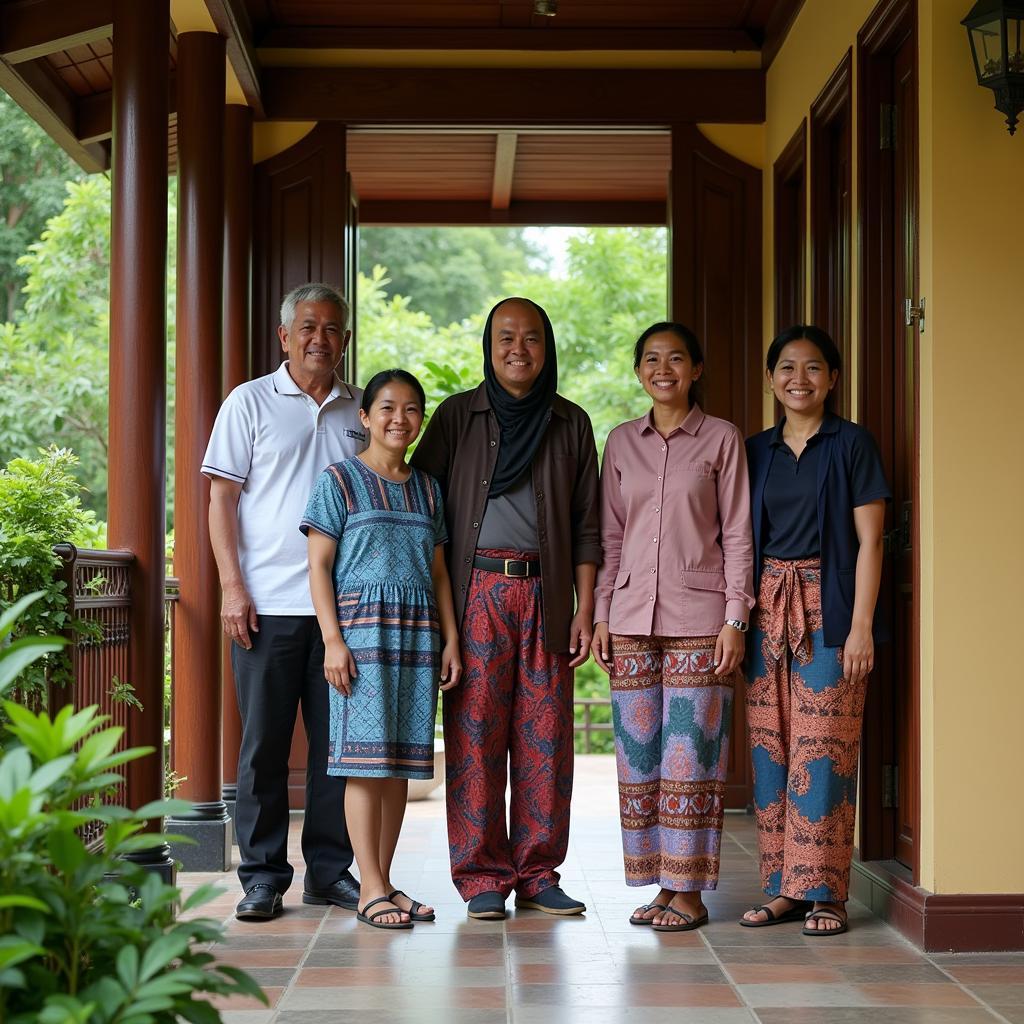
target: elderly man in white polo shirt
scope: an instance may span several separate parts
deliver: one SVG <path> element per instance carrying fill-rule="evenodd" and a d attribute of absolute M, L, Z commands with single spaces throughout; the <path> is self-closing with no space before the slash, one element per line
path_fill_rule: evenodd
<path fill-rule="evenodd" d="M 222 623 L 229 638 L 242 728 L 234 825 L 241 856 L 239 876 L 245 894 L 235 910 L 239 919 L 262 920 L 277 916 L 294 872 L 288 861 L 288 758 L 297 709 L 301 705 L 309 748 L 302 847 L 306 867 L 303 902 L 357 909 L 359 888 L 349 869 L 354 858 L 344 821 L 344 778 L 327 776 L 329 706 L 322 641 L 309 591 L 306 541 L 298 527 L 315 479 L 326 466 L 354 455 L 366 448 L 367 438 L 358 414 L 362 393 L 335 374 L 351 337 L 348 305 L 338 292 L 324 284 L 305 284 L 291 291 L 282 302 L 278 335 L 286 358 L 275 372 L 239 386 L 227 397 L 217 417 L 201 471 L 211 479 L 210 532 L 223 592 Z"/>

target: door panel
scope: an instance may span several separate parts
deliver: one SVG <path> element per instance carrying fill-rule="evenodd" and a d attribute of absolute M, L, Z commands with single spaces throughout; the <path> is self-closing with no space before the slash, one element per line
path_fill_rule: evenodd
<path fill-rule="evenodd" d="M 898 859 L 917 876 L 917 822 L 919 817 L 918 686 L 919 615 L 915 583 L 919 575 L 918 514 L 918 329 L 904 323 L 904 301 L 918 298 L 916 47 L 916 5 L 914 0 L 897 0 L 880 6 L 858 35 L 860 314 L 858 403 L 861 421 L 876 438 L 893 495 L 886 522 L 886 551 L 879 597 L 880 611 L 893 639 L 879 646 L 867 696 L 862 764 L 862 799 L 860 803 L 860 857 L 865 860 Z"/>
<path fill-rule="evenodd" d="M 670 317 L 691 326 L 703 345 L 705 357 L 706 412 L 733 421 L 746 436 L 761 429 L 761 172 L 717 149 L 692 125 L 673 126 L 672 167 L 670 182 Z M 726 790 L 726 807 L 743 809 L 751 803 L 752 795 L 744 696 L 740 690 L 735 695 Z"/>
<path fill-rule="evenodd" d="M 347 287 L 345 233 L 347 211 L 345 126 L 324 123 L 288 150 L 255 166 L 254 198 L 253 371 L 256 376 L 274 371 L 282 357 L 276 333 L 280 300 L 292 288 L 307 281 L 320 281 L 342 288 Z"/>

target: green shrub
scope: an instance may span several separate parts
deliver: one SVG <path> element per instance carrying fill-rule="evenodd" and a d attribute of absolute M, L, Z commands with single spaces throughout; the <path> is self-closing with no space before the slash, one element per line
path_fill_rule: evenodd
<path fill-rule="evenodd" d="M 611 696 L 608 677 L 591 658 L 575 671 L 575 698 L 600 698 L 607 699 Z M 591 753 L 614 753 L 614 743 L 613 732 L 591 732 Z M 612 718 L 610 705 L 591 707 L 591 723 L 611 723 Z M 575 752 L 580 755 L 585 752 L 585 737 L 580 731 L 575 738 Z M 575 722 L 580 726 L 584 721 L 584 709 L 578 705 L 575 709 Z"/>
<path fill-rule="evenodd" d="M 40 459 L 13 458 L 0 473 L 0 610 L 8 607 L 27 593 L 40 592 L 42 596 L 19 618 L 14 637 L 43 636 L 88 631 L 84 623 L 73 621 L 67 609 L 66 583 L 60 578 L 61 562 L 52 549 L 56 543 L 79 541 L 94 528 L 94 514 L 81 508 L 79 484 L 72 472 L 79 461 L 72 451 L 53 447 L 40 451 Z M 52 653 L 25 667 L 19 682 L 19 690 L 27 694 L 44 692 L 47 681 L 60 685 L 70 681 L 69 661 L 64 655 Z"/>
<path fill-rule="evenodd" d="M 152 753 L 147 747 L 116 751 L 123 729 L 106 725 L 94 706 L 75 712 L 69 705 L 52 717 L 6 701 L 8 735 L 0 762 L 0 1024 L 169 1024 L 181 1020 L 212 1024 L 222 1018 L 203 996 L 246 994 L 266 1001 L 257 984 L 241 970 L 218 964 L 203 947 L 224 937 L 218 923 L 208 919 L 176 920 L 177 910 L 191 910 L 216 894 L 213 886 L 202 887 L 182 904 L 180 891 L 154 873 L 123 860 L 125 854 L 159 844 L 169 837 L 144 833 L 148 821 L 191 806 L 182 801 L 159 801 L 133 811 L 99 802 L 120 777 L 116 768 Z M 22 674 L 42 655 L 57 649 L 63 641 L 30 636 L 8 643 L 20 615 L 27 617 L 38 594 L 26 596 L 0 618 L 0 691 L 22 683 Z M 103 847 L 92 851 L 83 844 L 79 830 L 93 820 L 104 825 Z"/>

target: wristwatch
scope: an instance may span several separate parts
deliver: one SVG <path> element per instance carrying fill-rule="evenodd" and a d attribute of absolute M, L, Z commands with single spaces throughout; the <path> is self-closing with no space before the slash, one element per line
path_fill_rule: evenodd
<path fill-rule="evenodd" d="M 735 619 L 726 619 L 724 624 L 731 626 L 740 632 L 745 633 L 749 627 L 748 623 Z"/>

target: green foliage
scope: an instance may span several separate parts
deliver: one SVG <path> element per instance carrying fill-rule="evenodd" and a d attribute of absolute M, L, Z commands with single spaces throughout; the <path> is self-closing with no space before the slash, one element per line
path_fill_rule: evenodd
<path fill-rule="evenodd" d="M 416 309 L 425 312 L 437 326 L 460 322 L 467 316 L 486 308 L 490 299 L 501 292 L 505 275 L 509 273 L 527 273 L 530 269 L 547 270 L 547 262 L 543 250 L 529 241 L 523 229 L 476 227 L 363 228 L 360 232 L 360 265 L 365 268 L 380 264 L 389 269 L 386 297 L 412 296 Z"/>
<path fill-rule="evenodd" d="M 26 276 L 26 269 L 19 265 L 19 258 L 38 237 L 47 219 L 59 211 L 66 179 L 79 177 L 81 173 L 70 159 L 12 99 L 0 90 L 0 221 L 5 227 L 0 236 L 0 316 L 11 321 L 20 303 L 20 292 Z"/>
<path fill-rule="evenodd" d="M 123 860 L 125 854 L 153 846 L 168 837 L 145 833 L 148 821 L 191 806 L 181 801 L 159 801 L 134 812 L 99 800 L 120 779 L 119 766 L 151 754 L 149 747 L 117 751 L 123 729 L 107 726 L 94 705 L 77 712 L 66 706 L 53 718 L 5 701 L 10 738 L 0 759 L 0 1021 L 12 1024 L 171 1024 L 183 1019 L 201 1024 L 215 1024 L 221 1017 L 202 996 L 243 994 L 266 1000 L 256 983 L 241 970 L 217 964 L 205 947 L 224 937 L 220 925 L 209 919 L 176 920 L 177 911 L 189 911 L 209 900 L 218 890 L 205 885 L 183 903 L 178 888 L 163 883 L 158 875 Z M 0 692 L 19 681 L 8 669 L 11 648 L 2 648 L 3 639 L 22 628 L 14 620 L 30 606 L 31 597 L 0 620 Z M 103 847 L 91 852 L 80 839 L 80 829 L 94 820 L 104 825 Z"/>
<path fill-rule="evenodd" d="M 610 695 L 609 677 L 601 670 L 593 660 L 589 660 L 575 671 L 575 689 L 574 694 L 576 698 L 597 698 L 608 700 Z M 596 731 L 591 733 L 590 753 L 614 753 L 614 737 L 612 732 Z M 612 714 L 610 705 L 595 705 L 590 708 L 591 723 L 612 723 Z M 581 754 L 585 752 L 585 741 L 582 732 L 575 735 L 575 752 Z M 584 723 L 584 709 L 578 705 L 575 709 L 575 721 L 578 726 Z"/>
<path fill-rule="evenodd" d="M 110 179 L 102 174 L 66 184 L 63 207 L 47 221 L 44 232 L 16 261 L 25 278 L 24 303 L 13 322 L 0 324 L 0 463 L 53 443 L 74 449 L 81 459 L 77 472 L 86 490 L 85 502 L 104 519 L 107 499 L 109 281 L 110 259 Z M 174 271 L 176 208 L 176 179 L 171 180 L 168 198 L 168 372 L 169 408 L 173 408 Z M 173 467 L 173 417 L 168 417 L 168 466 Z"/>
<path fill-rule="evenodd" d="M 15 638 L 63 634 L 67 629 L 84 631 L 84 625 L 70 620 L 65 581 L 58 578 L 61 564 L 53 549 L 56 543 L 77 541 L 93 527 L 93 513 L 83 509 L 79 498 L 80 486 L 73 474 L 78 459 L 68 450 L 51 447 L 34 460 L 19 458 L 12 460 L 0 473 L 0 608 L 4 608 L 31 592 L 43 595 L 19 619 Z M 27 693 L 42 693 L 48 679 L 57 685 L 69 681 L 70 671 L 66 657 L 50 655 L 25 668 L 21 688 Z"/>

